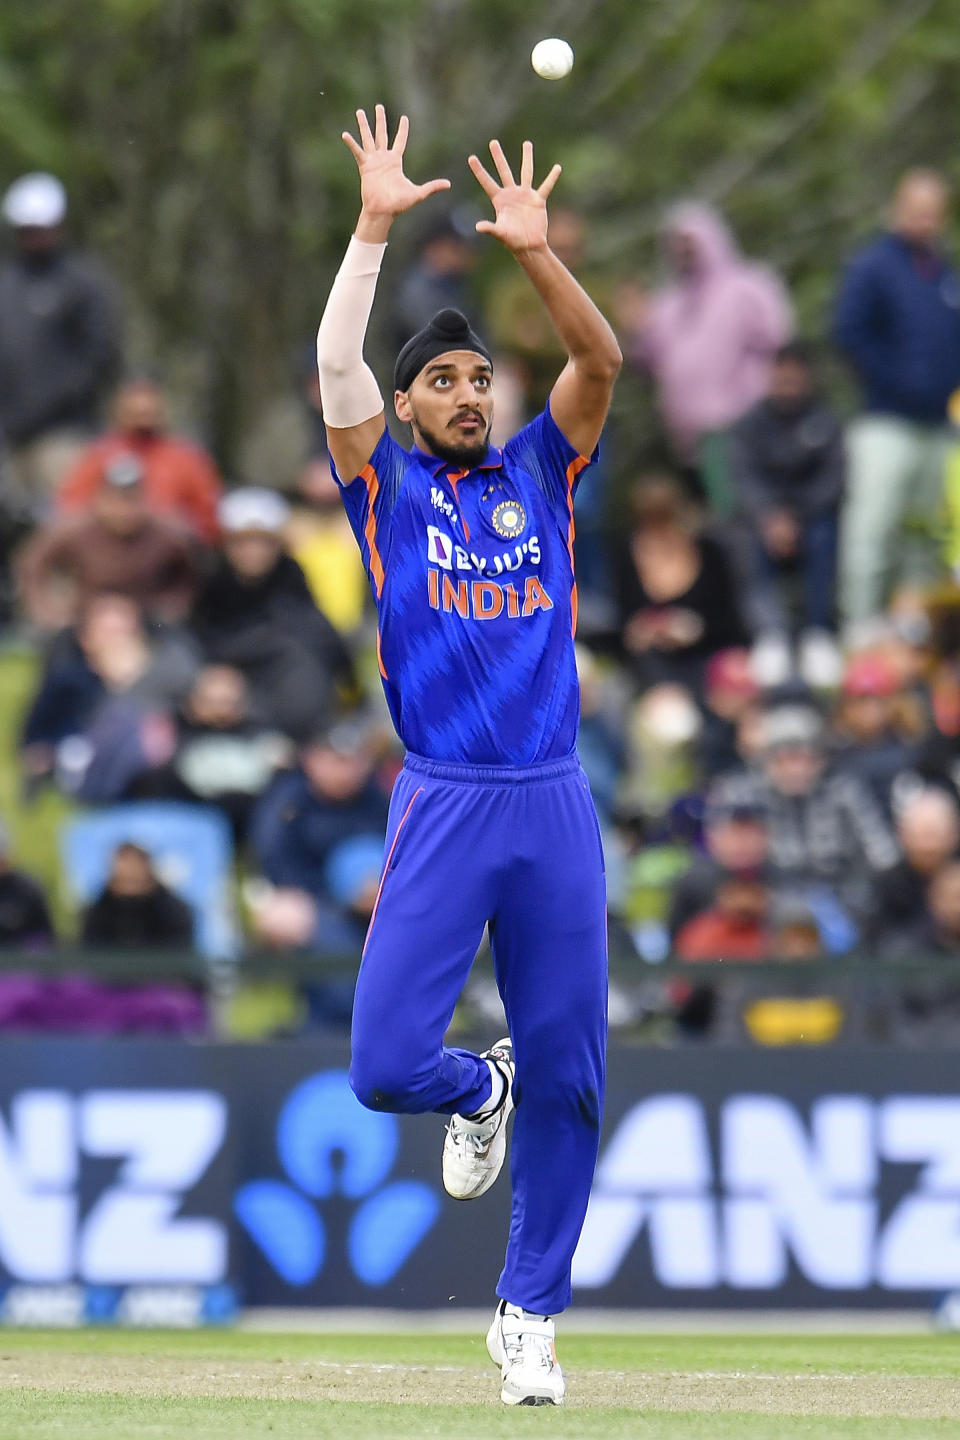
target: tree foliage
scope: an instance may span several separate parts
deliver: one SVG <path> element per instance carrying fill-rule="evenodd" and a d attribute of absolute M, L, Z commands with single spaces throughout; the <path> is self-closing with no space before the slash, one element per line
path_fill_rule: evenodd
<path fill-rule="evenodd" d="M 897 173 L 912 163 L 934 164 L 957 177 L 960 37 L 953 0 L 527 0 L 242 0 L 7 0 L 0 8 L 0 185 L 26 168 L 50 168 L 68 181 L 78 234 L 108 257 L 128 297 L 133 358 L 161 360 L 228 462 L 240 432 L 291 379 L 292 355 L 314 329 L 330 275 L 355 217 L 356 171 L 338 137 L 358 106 L 383 98 L 393 116 L 406 109 L 412 120 L 411 170 L 416 175 L 448 174 L 459 200 L 479 203 L 464 157 L 496 133 L 509 149 L 530 134 L 543 162 L 563 161 L 562 194 L 592 216 L 594 260 L 619 275 L 651 276 L 655 264 L 653 238 L 662 205 L 679 195 L 698 194 L 724 207 L 748 249 L 783 267 L 809 328 L 822 328 L 838 268 L 856 237 L 876 224 Z M 539 81 L 529 67 L 529 49 L 546 33 L 566 36 L 578 55 L 572 77 L 557 84 Z M 414 231 L 398 229 L 393 266 Z"/>

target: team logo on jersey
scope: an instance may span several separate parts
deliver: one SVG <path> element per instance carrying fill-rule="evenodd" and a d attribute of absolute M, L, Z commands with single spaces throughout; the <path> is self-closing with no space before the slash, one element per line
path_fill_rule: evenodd
<path fill-rule="evenodd" d="M 526 514 L 523 506 L 518 500 L 505 500 L 498 503 L 493 510 L 490 518 L 494 529 L 503 538 L 512 539 L 522 534 L 526 526 Z"/>

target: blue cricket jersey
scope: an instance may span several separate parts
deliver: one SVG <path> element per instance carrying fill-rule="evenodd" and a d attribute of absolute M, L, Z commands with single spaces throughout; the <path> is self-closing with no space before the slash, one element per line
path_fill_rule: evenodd
<path fill-rule="evenodd" d="M 484 463 L 466 471 L 419 450 L 402 448 L 386 431 L 364 469 L 347 484 L 334 472 L 361 552 L 378 610 L 378 659 L 387 702 L 396 729 L 406 748 L 429 759 L 470 764 L 526 766 L 570 755 L 575 746 L 579 715 L 579 694 L 573 646 L 577 606 L 573 559 L 574 497 L 581 472 L 597 458 L 580 456 L 561 433 L 548 408 L 499 450 L 491 449 Z"/>

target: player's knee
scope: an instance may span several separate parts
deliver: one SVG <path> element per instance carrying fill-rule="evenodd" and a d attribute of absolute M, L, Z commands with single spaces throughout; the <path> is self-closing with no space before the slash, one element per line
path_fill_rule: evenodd
<path fill-rule="evenodd" d="M 349 1073 L 349 1081 L 352 1091 L 363 1106 L 371 1110 L 398 1113 L 402 1113 L 408 1109 L 412 1088 L 410 1070 L 394 1057 L 379 1055 L 364 1056 L 355 1051 Z"/>

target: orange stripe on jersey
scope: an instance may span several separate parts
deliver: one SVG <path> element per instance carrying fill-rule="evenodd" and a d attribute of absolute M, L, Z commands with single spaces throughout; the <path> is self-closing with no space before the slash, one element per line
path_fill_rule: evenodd
<path fill-rule="evenodd" d="M 370 561 L 370 569 L 378 599 L 381 595 L 384 579 L 384 571 L 376 540 L 376 520 L 374 507 L 379 491 L 379 478 L 374 468 L 369 463 L 359 473 L 366 486 L 368 498 L 368 513 L 364 534 L 368 546 Z"/>
<path fill-rule="evenodd" d="M 389 678 L 388 674 L 386 670 L 382 656 L 381 645 L 381 639 L 380 630 L 378 624 L 376 635 L 376 651 L 378 666 L 381 677 L 385 680 Z"/>
<path fill-rule="evenodd" d="M 462 469 L 455 473 L 450 473 L 447 477 L 454 493 L 455 499 L 460 516 L 464 531 L 464 538 L 469 544 L 470 538 L 469 527 L 466 518 L 463 514 L 459 499 L 458 486 L 459 481 L 470 472 L 466 469 Z"/>
<path fill-rule="evenodd" d="M 577 456 L 568 466 L 566 472 L 568 513 L 569 517 L 567 543 L 568 552 L 573 578 L 571 596 L 572 634 L 576 634 L 578 615 L 578 595 L 574 567 L 574 550 L 575 532 L 573 487 L 578 474 L 591 463 L 585 456 Z"/>

